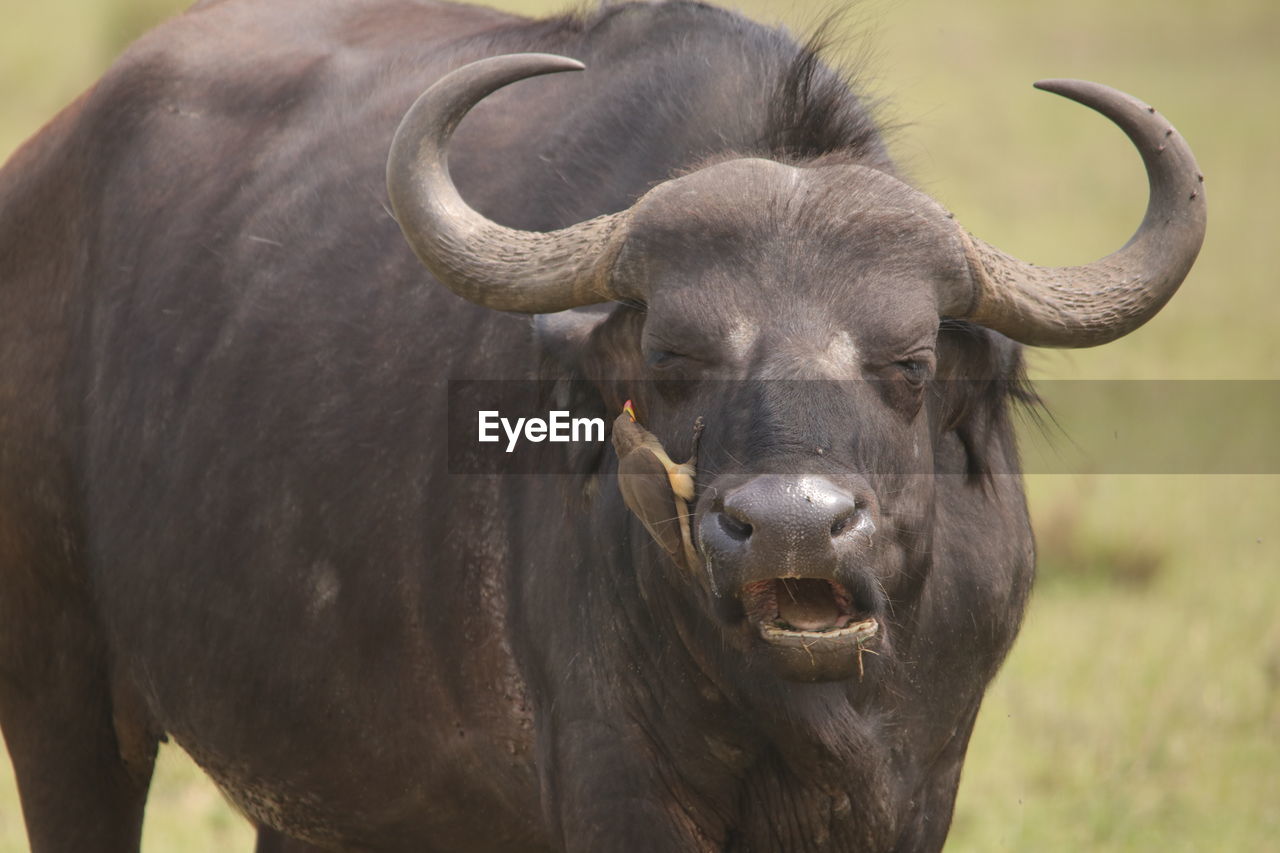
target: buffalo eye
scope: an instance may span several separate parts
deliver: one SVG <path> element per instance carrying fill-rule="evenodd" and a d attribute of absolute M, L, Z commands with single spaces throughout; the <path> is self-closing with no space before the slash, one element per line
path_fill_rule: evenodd
<path fill-rule="evenodd" d="M 931 352 L 912 356 L 891 362 L 874 372 L 881 395 L 887 404 L 908 419 L 914 418 L 919 411 L 923 401 L 923 392 L 925 385 L 932 376 L 934 368 L 934 358 Z"/>
<path fill-rule="evenodd" d="M 680 353 L 669 350 L 659 349 L 647 350 L 643 352 L 645 364 L 650 367 L 661 370 L 676 366 L 685 356 Z"/>
<path fill-rule="evenodd" d="M 907 383 L 913 387 L 921 387 L 929 377 L 931 366 L 929 362 L 921 359 L 908 359 L 896 362 L 893 366 Z"/>

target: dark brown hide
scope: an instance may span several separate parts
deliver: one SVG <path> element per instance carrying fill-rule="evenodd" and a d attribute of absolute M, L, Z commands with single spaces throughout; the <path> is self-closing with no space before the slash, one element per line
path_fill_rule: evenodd
<path fill-rule="evenodd" d="M 901 181 L 857 87 L 788 35 L 700 3 L 629 4 L 542 21 L 446 3 L 399 0 L 218 0 L 202 3 L 146 36 L 0 170 L 0 715 L 33 851 L 136 851 L 156 743 L 165 736 L 187 751 L 261 832 L 259 849 L 498 851 L 916 851 L 942 848 L 974 715 L 1022 617 L 1035 562 L 1008 408 L 1026 397 L 1019 346 L 998 332 L 943 312 L 978 280 L 1027 277 L 966 236 L 933 201 Z M 615 426 L 618 448 L 545 446 L 556 476 L 461 476 L 450 466 L 448 380 L 535 380 L 564 385 L 574 414 L 611 418 L 633 397 L 644 426 Z M 392 158 L 393 199 L 385 187 L 394 131 L 425 89 L 476 60 L 523 52 L 574 57 L 588 70 L 516 82 L 482 99 L 453 130 L 411 114 L 408 153 L 446 145 L 456 194 L 433 215 L 420 160 Z M 1021 296 L 1057 290 L 1054 277 L 976 306 L 971 318 L 1015 334 Z M 670 461 L 695 455 L 698 485 L 685 513 L 670 490 Z M 509 313 L 617 299 L 533 319 Z M 1183 207 L 1182 263 L 1199 208 Z M 678 544 L 668 520 L 687 515 L 691 542 Z"/>

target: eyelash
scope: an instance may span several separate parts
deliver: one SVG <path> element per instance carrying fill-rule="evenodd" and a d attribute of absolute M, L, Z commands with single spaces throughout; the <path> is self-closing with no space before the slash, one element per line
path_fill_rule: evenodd
<path fill-rule="evenodd" d="M 683 357 L 678 353 L 662 350 L 654 350 L 645 354 L 644 359 L 646 364 L 651 367 L 657 368 L 661 368 L 668 365 Z"/>
<path fill-rule="evenodd" d="M 928 375 L 929 369 L 929 364 L 921 360 L 911 359 L 895 362 L 895 366 L 901 370 L 908 381 L 914 384 L 919 384 L 925 381 Z"/>

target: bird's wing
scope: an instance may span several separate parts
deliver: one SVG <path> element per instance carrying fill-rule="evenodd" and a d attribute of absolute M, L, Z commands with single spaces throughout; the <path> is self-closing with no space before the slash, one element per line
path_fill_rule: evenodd
<path fill-rule="evenodd" d="M 674 557 L 682 548 L 682 538 L 677 516 L 677 509 L 666 466 L 650 448 L 641 446 L 633 449 L 620 459 L 618 473 L 619 488 L 627 505 L 640 519 L 651 535 Z"/>

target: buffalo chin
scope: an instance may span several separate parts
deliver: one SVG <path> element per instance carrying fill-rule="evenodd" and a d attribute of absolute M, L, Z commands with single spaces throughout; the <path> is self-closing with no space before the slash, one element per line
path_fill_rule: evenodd
<path fill-rule="evenodd" d="M 872 617 L 840 629 L 827 631 L 809 631 L 791 630 L 770 625 L 758 625 L 758 632 L 763 643 L 760 650 L 770 666 L 779 677 L 789 680 L 807 682 L 832 681 L 862 676 L 864 670 L 862 655 L 874 653 L 869 647 L 879 633 L 879 623 Z"/>

